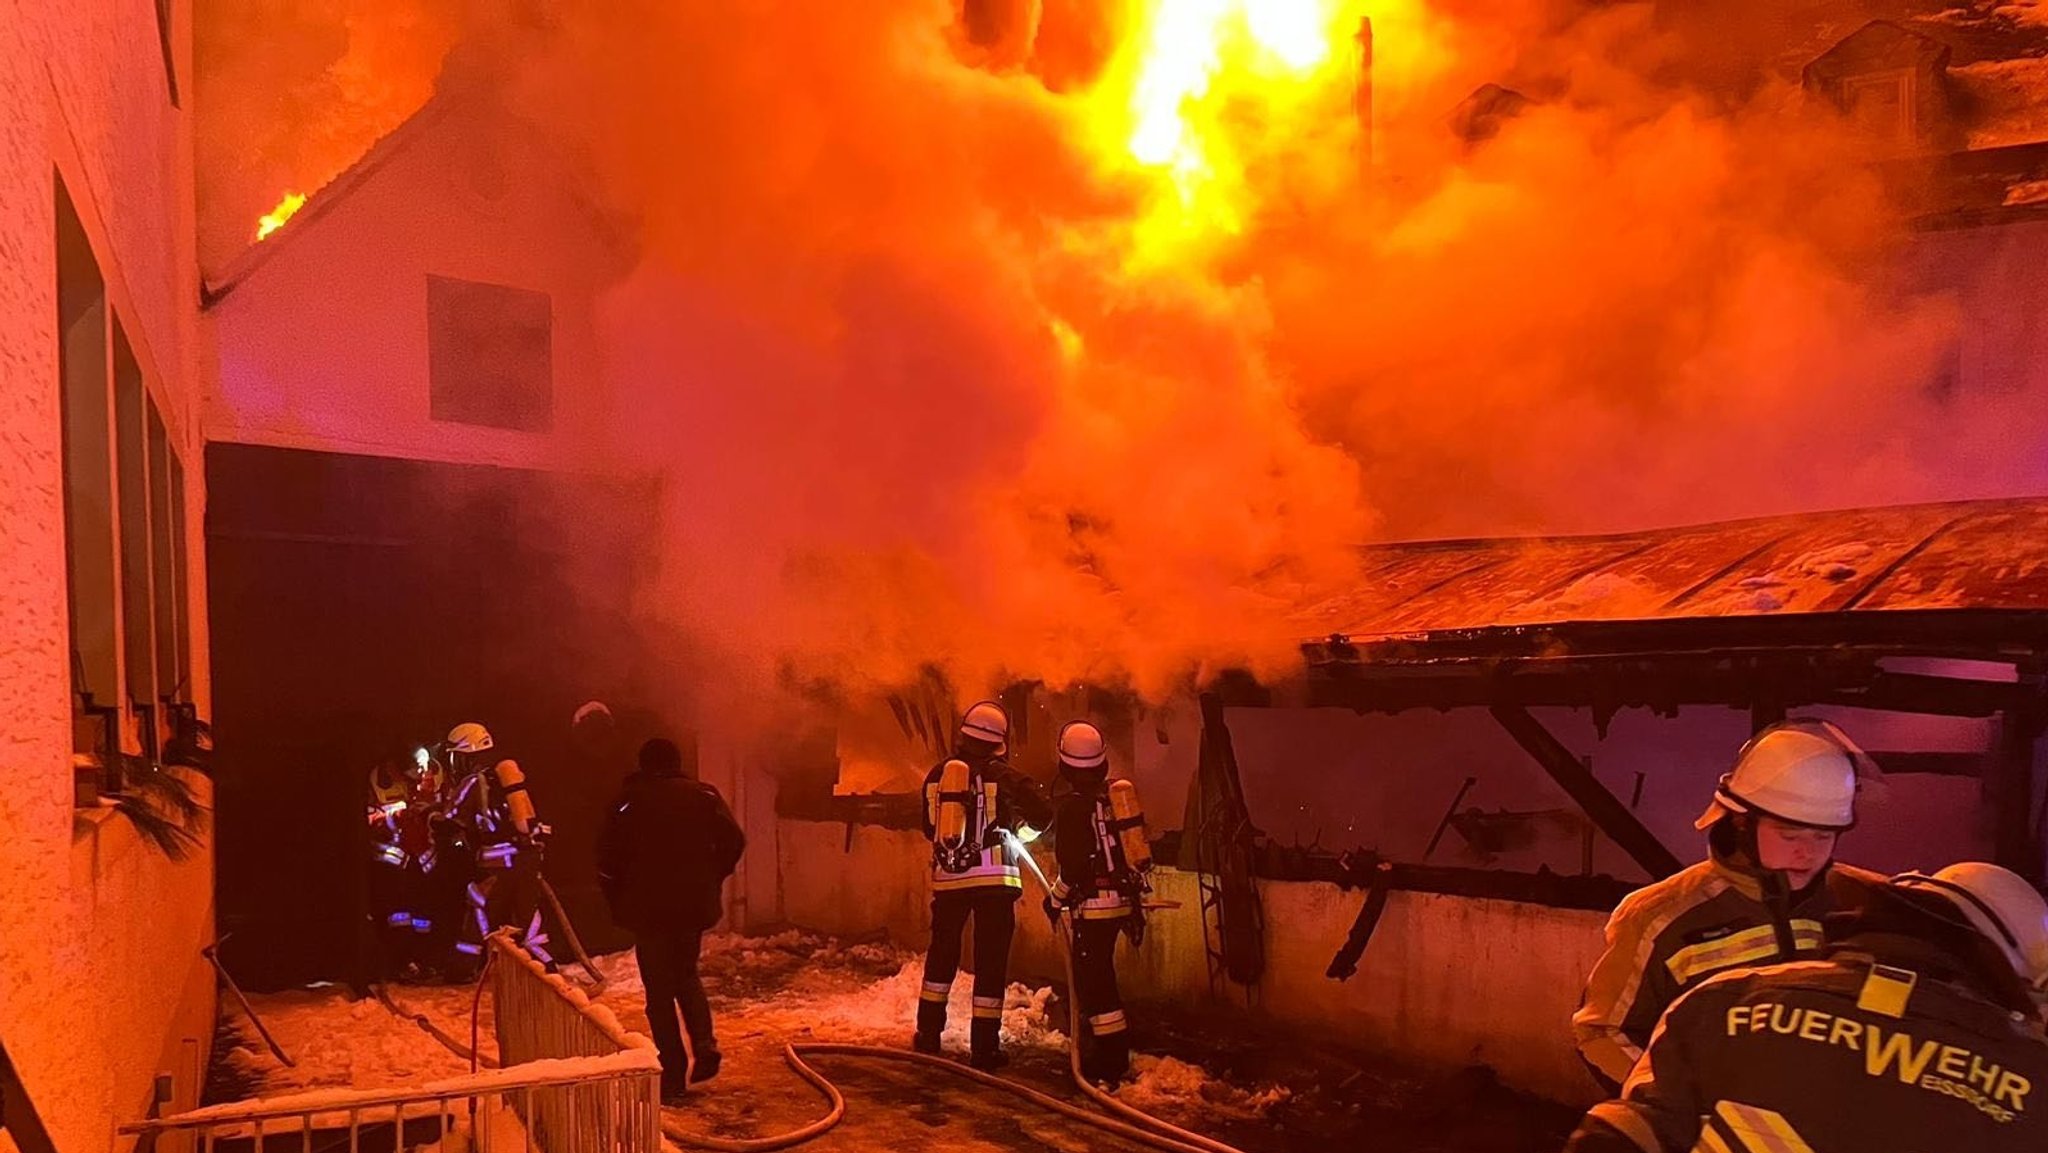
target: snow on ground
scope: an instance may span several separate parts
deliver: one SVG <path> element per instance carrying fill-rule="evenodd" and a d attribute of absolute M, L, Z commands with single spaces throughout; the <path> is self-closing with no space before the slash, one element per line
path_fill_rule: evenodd
<path fill-rule="evenodd" d="M 923 955 L 884 944 L 847 944 L 792 930 L 769 938 L 717 933 L 706 938 L 702 967 L 727 1060 L 724 1073 L 699 1096 L 731 1097 L 756 1088 L 786 1099 L 799 1113 L 814 1108 L 779 1055 L 784 1042 L 820 1041 L 905 1048 L 909 1042 L 922 981 Z M 467 1073 L 467 1063 L 414 1023 L 395 1015 L 374 998 L 350 1002 L 346 988 L 331 986 L 251 997 L 257 1013 L 299 1067 L 285 1069 L 271 1054 L 238 1007 L 228 1018 L 234 1041 L 221 1056 L 233 1078 L 264 1096 L 321 1088 L 399 1088 Z M 1140 1055 L 1120 1098 L 1142 1109 L 1163 1108 L 1182 1118 L 1209 1112 L 1239 1119 L 1258 1118 L 1288 1097 L 1283 1089 L 1247 1090 L 1218 1081 L 1185 1060 Z M 1065 1009 L 1051 988 L 1010 984 L 1003 1018 L 1006 1049 L 1020 1063 L 1055 1081 L 1065 1064 Z M 392 986 L 386 992 L 403 1012 L 424 1014 L 449 1036 L 468 1042 L 473 986 Z M 595 959 L 606 983 L 593 1001 L 610 1009 L 633 1031 L 647 1033 L 643 988 L 632 953 L 624 952 Z M 954 985 L 943 1043 L 949 1052 L 965 1053 L 971 1013 L 971 976 L 963 972 Z M 480 1024 L 484 1056 L 495 1059 L 488 995 Z M 741 1108 L 729 1119 L 732 1128 L 744 1130 L 751 1111 Z"/>
<path fill-rule="evenodd" d="M 398 1019 L 373 997 L 351 1002 L 346 987 L 325 985 L 307 989 L 249 996 L 258 1017 L 297 1067 L 287 1069 L 273 1055 L 245 1013 L 228 998 L 226 1022 L 234 1040 L 215 1060 L 224 1064 L 227 1078 L 263 1097 L 320 1088 L 374 1089 L 410 1086 L 467 1073 L 469 1065 L 414 1024 Z M 467 987 L 399 988 L 393 996 L 451 1024 L 459 1022 L 460 1036 L 467 1038 L 471 989 Z"/>
<path fill-rule="evenodd" d="M 1247 1090 L 1210 1076 L 1204 1069 L 1173 1057 L 1157 1057 L 1140 1054 L 1133 1056 L 1132 1077 L 1114 1095 L 1125 1104 L 1151 1113 L 1210 1111 L 1241 1120 L 1260 1120 L 1293 1096 L 1287 1088 L 1272 1085 L 1256 1091 Z"/>

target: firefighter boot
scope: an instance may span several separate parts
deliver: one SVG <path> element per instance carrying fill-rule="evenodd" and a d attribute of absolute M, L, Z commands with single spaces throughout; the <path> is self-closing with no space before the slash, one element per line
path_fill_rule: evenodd
<path fill-rule="evenodd" d="M 1093 1043 L 1084 1053 L 1083 1076 L 1089 1080 L 1113 1089 L 1123 1081 L 1129 1073 L 1130 1049 L 1127 1035 L 1120 1033 L 1111 1036 L 1094 1038 Z"/>
<path fill-rule="evenodd" d="M 984 1071 L 994 1071 L 1002 1068 L 1008 1064 L 1008 1058 L 1002 1053 L 1000 1045 L 1000 1018 L 978 1017 L 972 1021 L 970 1063 L 973 1068 Z"/>
<path fill-rule="evenodd" d="M 913 1047 L 916 1051 L 929 1054 L 938 1054 L 941 1050 L 941 1037 L 946 1023 L 947 1005 L 942 991 L 937 999 L 927 996 L 921 999 L 918 1007 L 916 1031 L 913 1041 Z"/>

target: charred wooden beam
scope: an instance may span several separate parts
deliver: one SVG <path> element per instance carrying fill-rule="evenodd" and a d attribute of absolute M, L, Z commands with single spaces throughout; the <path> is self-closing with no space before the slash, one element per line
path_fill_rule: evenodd
<path fill-rule="evenodd" d="M 2036 691 L 2016 683 L 1985 681 L 1914 674 L 1880 673 L 1865 687 L 1843 690 L 1817 703 L 1840 704 L 1880 710 L 1950 716 L 1987 717 L 2029 705 Z"/>
<path fill-rule="evenodd" d="M 1367 896 L 1344 943 L 1326 970 L 1326 977 L 1343 982 L 1356 974 L 1359 962 L 1385 911 L 1391 890 L 1393 864 L 1381 861 L 1368 887 Z"/>
<path fill-rule="evenodd" d="M 1990 660 L 2033 660 L 2048 647 L 2048 610 L 1954 609 L 1801 613 L 1738 617 L 1683 617 L 1641 621 L 1601 621 L 1441 630 L 1412 635 L 1366 639 L 1335 637 L 1304 644 L 1304 653 L 1312 667 L 1343 660 L 1372 664 L 1433 664 L 1547 658 L 1639 656 L 1661 658 L 1690 654 L 1784 653 L 1791 650 L 1826 652 L 1859 650 Z"/>
<path fill-rule="evenodd" d="M 1983 753 L 1961 752 L 1873 752 L 1868 755 L 1886 775 L 1922 775 L 1956 777 L 1985 778 L 1990 776 L 1991 757 Z"/>
<path fill-rule="evenodd" d="M 1523 707 L 1495 705 L 1491 711 L 1496 720 L 1580 806 L 1593 821 L 1655 879 L 1667 878 L 1683 867 L 1675 855 L 1556 738 Z"/>
<path fill-rule="evenodd" d="M 1270 880 L 1336 883 L 1341 889 L 1384 887 L 1388 891 L 1506 901 L 1608 913 L 1638 885 L 1603 875 L 1566 875 L 1544 870 L 1525 872 L 1458 866 L 1438 866 L 1386 861 L 1376 853 L 1360 852 L 1335 855 L 1324 852 L 1274 851 L 1260 861 L 1260 875 Z"/>
<path fill-rule="evenodd" d="M 2044 714 L 2038 704 L 2011 709 L 2003 714 L 1998 752 L 1993 759 L 1984 791 L 1993 811 L 1995 862 L 2039 884 L 2043 878 L 2043 864 L 2038 830 L 2033 821 L 2035 745 L 2043 729 Z"/>
<path fill-rule="evenodd" d="M 1860 653 L 1791 652 L 1780 654 L 1675 654 L 1667 657 L 1563 658 L 1434 664 L 1361 664 L 1315 668 L 1306 687 L 1310 705 L 1389 713 L 1421 708 L 1445 709 L 1486 705 L 1591 707 L 1597 710 L 1644 707 L 1667 711 L 1682 706 L 1709 705 L 1749 710 L 1759 727 L 1781 717 L 1788 708 L 1822 704 L 1947 716 L 1988 717 L 2032 699 L 2031 691 L 2016 684 L 1883 672 L 1874 654 Z"/>

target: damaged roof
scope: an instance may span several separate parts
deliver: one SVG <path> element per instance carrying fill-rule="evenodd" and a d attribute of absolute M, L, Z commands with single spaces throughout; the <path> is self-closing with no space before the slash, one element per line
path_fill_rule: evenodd
<path fill-rule="evenodd" d="M 1614 535 L 1412 542 L 1369 547 L 1357 587 L 1308 608 L 1295 618 L 1301 635 L 1355 641 L 1426 639 L 1429 634 L 1610 622 L 1670 622 L 1966 610 L 2048 613 L 2048 496 L 2028 498 L 1862 509 L 1772 517 Z"/>

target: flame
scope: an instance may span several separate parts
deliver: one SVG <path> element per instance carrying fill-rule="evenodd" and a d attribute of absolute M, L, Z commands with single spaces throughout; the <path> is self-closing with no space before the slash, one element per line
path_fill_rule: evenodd
<path fill-rule="evenodd" d="M 1362 128 L 1353 109 L 1359 85 L 1414 84 L 1452 57 L 1437 44 L 1438 29 L 1420 0 L 1135 0 L 1131 33 L 1094 94 L 1095 133 L 1114 163 L 1134 166 L 1154 183 L 1133 230 L 1133 262 L 1139 266 L 1172 263 L 1241 236 L 1255 223 L 1267 200 L 1277 196 L 1324 195 L 1355 185 L 1360 173 Z M 1383 34 L 1370 77 L 1357 40 L 1368 18 Z"/>
<path fill-rule="evenodd" d="M 295 193 L 286 194 L 274 209 L 260 219 L 255 239 L 260 242 L 282 227 L 292 218 L 307 201 L 305 194 Z"/>

